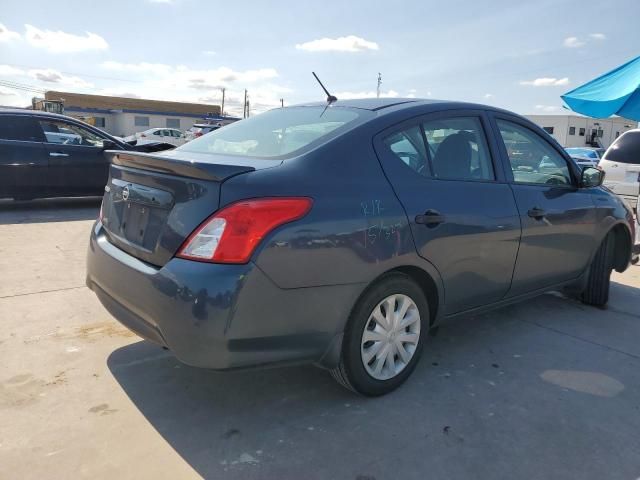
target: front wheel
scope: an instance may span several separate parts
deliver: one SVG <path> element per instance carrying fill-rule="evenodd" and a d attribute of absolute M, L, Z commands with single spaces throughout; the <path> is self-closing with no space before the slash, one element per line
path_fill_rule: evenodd
<path fill-rule="evenodd" d="M 613 267 L 614 238 L 612 234 L 608 234 L 603 241 L 595 255 L 590 266 L 587 281 L 587 285 L 581 296 L 583 303 L 590 305 L 601 307 L 606 305 L 609 297 L 610 283 L 610 278 Z"/>
<path fill-rule="evenodd" d="M 411 374 L 419 358 L 424 340 L 429 329 L 429 307 L 422 289 L 409 277 L 401 273 L 393 273 L 384 277 L 366 292 L 355 307 L 346 327 L 340 363 L 331 373 L 338 382 L 352 391 L 369 396 L 383 395 L 399 387 Z"/>

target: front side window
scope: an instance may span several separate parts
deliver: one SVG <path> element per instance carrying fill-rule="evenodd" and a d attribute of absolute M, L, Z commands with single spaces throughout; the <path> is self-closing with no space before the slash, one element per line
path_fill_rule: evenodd
<path fill-rule="evenodd" d="M 177 149 L 188 152 L 230 155 L 238 155 L 256 158 L 272 158 L 289 156 L 323 140 L 327 140 L 345 131 L 360 118 L 374 115 L 374 112 L 336 107 L 292 107 L 275 109 L 247 119 L 235 122 L 185 144 Z"/>
<path fill-rule="evenodd" d="M 419 127 L 417 126 L 392 134 L 384 139 L 384 143 L 391 151 L 395 156 L 411 169 L 422 175 L 429 175 L 426 151 L 423 138 Z"/>
<path fill-rule="evenodd" d="M 568 165 L 564 158 L 547 142 L 540 135 L 529 129 L 508 121 L 497 120 L 498 127 L 507 152 L 515 183 L 558 185 L 568 185 L 572 183 Z"/>
<path fill-rule="evenodd" d="M 97 147 L 102 148 L 104 138 L 78 125 L 56 120 L 40 120 L 40 124 L 46 138 L 47 143 L 69 145 L 79 145 Z"/>
<path fill-rule="evenodd" d="M 442 179 L 475 180 L 491 180 L 495 179 L 493 168 L 483 129 L 479 117 L 452 117 L 443 119 L 424 122 L 423 128 L 430 154 L 434 177 Z"/>
<path fill-rule="evenodd" d="M 147 127 L 151 124 L 150 123 L 149 117 L 143 116 L 135 116 L 134 119 L 134 125 L 138 127 Z"/>

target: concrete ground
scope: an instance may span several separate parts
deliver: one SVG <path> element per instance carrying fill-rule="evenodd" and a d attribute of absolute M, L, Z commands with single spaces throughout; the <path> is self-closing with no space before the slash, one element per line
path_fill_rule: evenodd
<path fill-rule="evenodd" d="M 167 352 L 138 338 L 114 321 L 84 284 L 84 257 L 90 226 L 98 211 L 97 200 L 0 204 L 0 479 L 161 479 L 426 479 L 637 479 L 640 475 L 640 267 L 632 267 L 623 274 L 614 274 L 609 309 L 598 310 L 554 294 L 480 316 L 462 318 L 445 325 L 429 343 L 412 378 L 395 393 L 379 399 L 360 398 L 339 387 L 324 370 L 305 367 L 226 373 L 219 373 L 182 366 Z"/>

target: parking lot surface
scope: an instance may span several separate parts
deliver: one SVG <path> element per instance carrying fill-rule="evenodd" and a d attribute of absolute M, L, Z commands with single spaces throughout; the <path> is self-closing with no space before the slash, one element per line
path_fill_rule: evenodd
<path fill-rule="evenodd" d="M 413 376 L 400 390 L 376 400 L 358 397 L 337 385 L 327 372 L 309 366 L 221 373 L 187 367 L 177 362 L 170 353 L 139 338 L 114 321 L 84 284 L 84 259 L 90 227 L 99 210 L 98 200 L 62 200 L 0 205 L 0 479 L 193 479 L 452 479 L 636 479 L 640 477 L 640 267 L 631 267 L 623 274 L 614 273 L 609 307 L 603 311 L 555 293 L 484 315 L 468 316 L 445 324 L 430 341 Z"/>

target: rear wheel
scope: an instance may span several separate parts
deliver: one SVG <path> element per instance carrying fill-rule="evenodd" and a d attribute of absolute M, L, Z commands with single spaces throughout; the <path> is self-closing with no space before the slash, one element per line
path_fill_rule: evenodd
<path fill-rule="evenodd" d="M 405 274 L 395 273 L 384 277 L 364 294 L 354 309 L 346 328 L 340 364 L 331 372 L 335 379 L 349 390 L 368 396 L 374 396 L 386 394 L 401 385 L 411 374 L 419 358 L 424 340 L 429 327 L 429 310 L 427 301 L 421 288 Z"/>
<path fill-rule="evenodd" d="M 610 277 L 613 267 L 613 258 L 615 237 L 611 234 L 608 234 L 603 241 L 595 255 L 590 266 L 588 275 L 587 286 L 583 292 L 581 298 L 583 303 L 601 307 L 607 304 L 609 296 L 610 282 Z"/>

